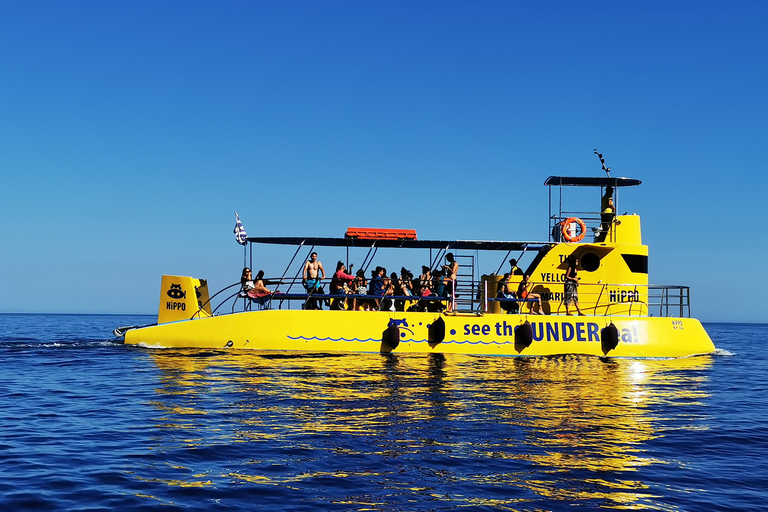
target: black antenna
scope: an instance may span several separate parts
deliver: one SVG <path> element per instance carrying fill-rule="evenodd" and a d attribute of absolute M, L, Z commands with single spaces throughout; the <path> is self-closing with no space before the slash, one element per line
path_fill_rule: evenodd
<path fill-rule="evenodd" d="M 599 158 L 601 162 L 602 166 L 602 170 L 604 170 L 609 178 L 610 176 L 610 171 L 611 171 L 610 167 L 606 167 L 603 157 L 604 156 L 595 149 L 594 152 Z"/>

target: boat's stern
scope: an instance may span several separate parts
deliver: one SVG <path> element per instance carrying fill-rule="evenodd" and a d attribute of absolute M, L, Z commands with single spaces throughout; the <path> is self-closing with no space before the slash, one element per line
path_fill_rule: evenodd
<path fill-rule="evenodd" d="M 211 316 L 208 287 L 206 279 L 199 279 L 190 277 L 163 275 L 162 279 L 158 313 L 158 324 L 190 319 L 194 318 Z"/>

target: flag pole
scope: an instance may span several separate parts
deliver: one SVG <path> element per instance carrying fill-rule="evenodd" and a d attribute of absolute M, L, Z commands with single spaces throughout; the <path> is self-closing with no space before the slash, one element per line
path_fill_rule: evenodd
<path fill-rule="evenodd" d="M 245 230 L 240 220 L 237 212 L 235 212 L 236 219 L 236 223 L 234 231 L 235 236 L 237 243 L 243 246 L 244 253 L 243 254 L 243 267 L 246 268 L 247 266 L 247 254 L 248 246 L 247 235 Z"/>

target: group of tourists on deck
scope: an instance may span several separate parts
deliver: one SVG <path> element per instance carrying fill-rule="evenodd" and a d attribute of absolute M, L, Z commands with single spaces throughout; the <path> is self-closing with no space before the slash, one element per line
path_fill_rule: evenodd
<path fill-rule="evenodd" d="M 322 309 L 323 302 L 333 309 L 345 309 L 371 311 L 403 311 L 407 310 L 452 311 L 452 300 L 459 266 L 452 253 L 445 254 L 446 264 L 433 271 L 430 266 L 422 266 L 422 274 L 417 279 L 406 267 L 401 267 L 399 276 L 395 271 L 388 275 L 386 268 L 379 266 L 372 270 L 370 279 L 366 279 L 365 270 L 359 269 L 355 274 L 347 273 L 347 268 L 343 261 L 337 261 L 336 270 L 330 280 L 329 294 L 340 298 L 312 298 L 313 294 L 325 296 L 323 284 L 326 274 L 316 252 L 312 252 L 303 269 L 302 282 L 308 294 L 304 309 Z M 541 295 L 533 292 L 530 277 L 519 268 L 516 260 L 512 258 L 510 271 L 504 274 L 499 284 L 497 299 L 502 299 L 501 308 L 508 312 L 517 312 L 520 301 L 531 302 L 531 314 L 544 315 Z M 263 269 L 253 278 L 250 268 L 245 267 L 241 279 L 242 292 L 262 306 L 275 294 L 265 286 Z M 567 266 L 564 278 L 564 301 L 566 315 L 570 315 L 569 306 L 574 305 L 579 315 L 583 315 L 578 304 L 578 284 L 580 279 L 577 275 L 578 258 L 572 254 L 567 260 Z M 517 288 L 513 290 L 512 276 L 522 276 Z M 424 305 L 417 302 L 420 298 L 429 298 Z M 352 263 L 348 272 L 352 271 Z"/>
<path fill-rule="evenodd" d="M 316 252 L 312 252 L 309 259 L 305 262 L 302 274 L 302 283 L 308 295 L 304 309 L 322 309 L 323 302 L 334 309 L 402 311 L 409 308 L 439 311 L 452 309 L 451 300 L 455 290 L 455 284 L 459 266 L 452 253 L 445 254 L 446 264 L 433 271 L 429 266 L 422 266 L 422 274 L 417 279 L 406 267 L 401 267 L 399 276 L 395 271 L 388 275 L 386 268 L 379 266 L 372 270 L 370 278 L 366 279 L 365 270 L 359 269 L 353 276 L 351 263 L 348 271 L 344 261 L 337 261 L 336 270 L 330 279 L 329 294 L 345 296 L 338 299 L 324 297 L 317 299 L 313 295 L 326 295 L 322 284 L 326 277 L 326 272 Z M 264 273 L 261 269 L 254 279 L 250 269 L 245 267 L 241 277 L 241 293 L 263 305 L 274 294 L 264 284 Z M 413 304 L 407 297 L 415 299 L 430 298 L 423 305 Z"/>
<path fill-rule="evenodd" d="M 336 309 L 402 311 L 409 307 L 419 307 L 407 304 L 409 296 L 415 299 L 430 297 L 442 297 L 448 305 L 440 305 L 440 301 L 431 301 L 434 309 L 446 309 L 451 312 L 451 300 L 458 271 L 458 265 L 452 253 L 448 253 L 445 258 L 447 263 L 433 273 L 429 266 L 423 266 L 421 275 L 417 278 L 405 267 L 401 267 L 400 274 L 393 272 L 388 275 L 386 268 L 378 266 L 371 270 L 370 280 L 366 278 L 364 269 L 359 269 L 353 276 L 351 263 L 347 274 L 347 268 L 343 261 L 337 261 L 336 270 L 330 280 L 330 295 L 344 295 L 342 299 L 334 299 L 330 306 Z M 302 280 L 308 294 L 323 294 L 322 281 L 327 276 L 322 264 L 317 258 L 317 253 L 313 252 L 304 266 Z M 317 300 L 307 300 L 307 309 L 322 309 L 322 303 Z"/>

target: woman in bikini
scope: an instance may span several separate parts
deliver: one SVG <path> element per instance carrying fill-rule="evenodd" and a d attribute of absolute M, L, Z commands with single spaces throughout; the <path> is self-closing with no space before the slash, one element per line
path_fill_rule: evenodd
<path fill-rule="evenodd" d="M 541 296 L 536 293 L 529 292 L 528 288 L 531 284 L 529 280 L 530 276 L 526 274 L 520 284 L 517 291 L 517 295 L 519 299 L 535 299 L 538 304 L 538 312 L 534 314 L 544 315 L 542 307 Z M 531 311 L 533 314 L 533 308 L 531 305 Z"/>

